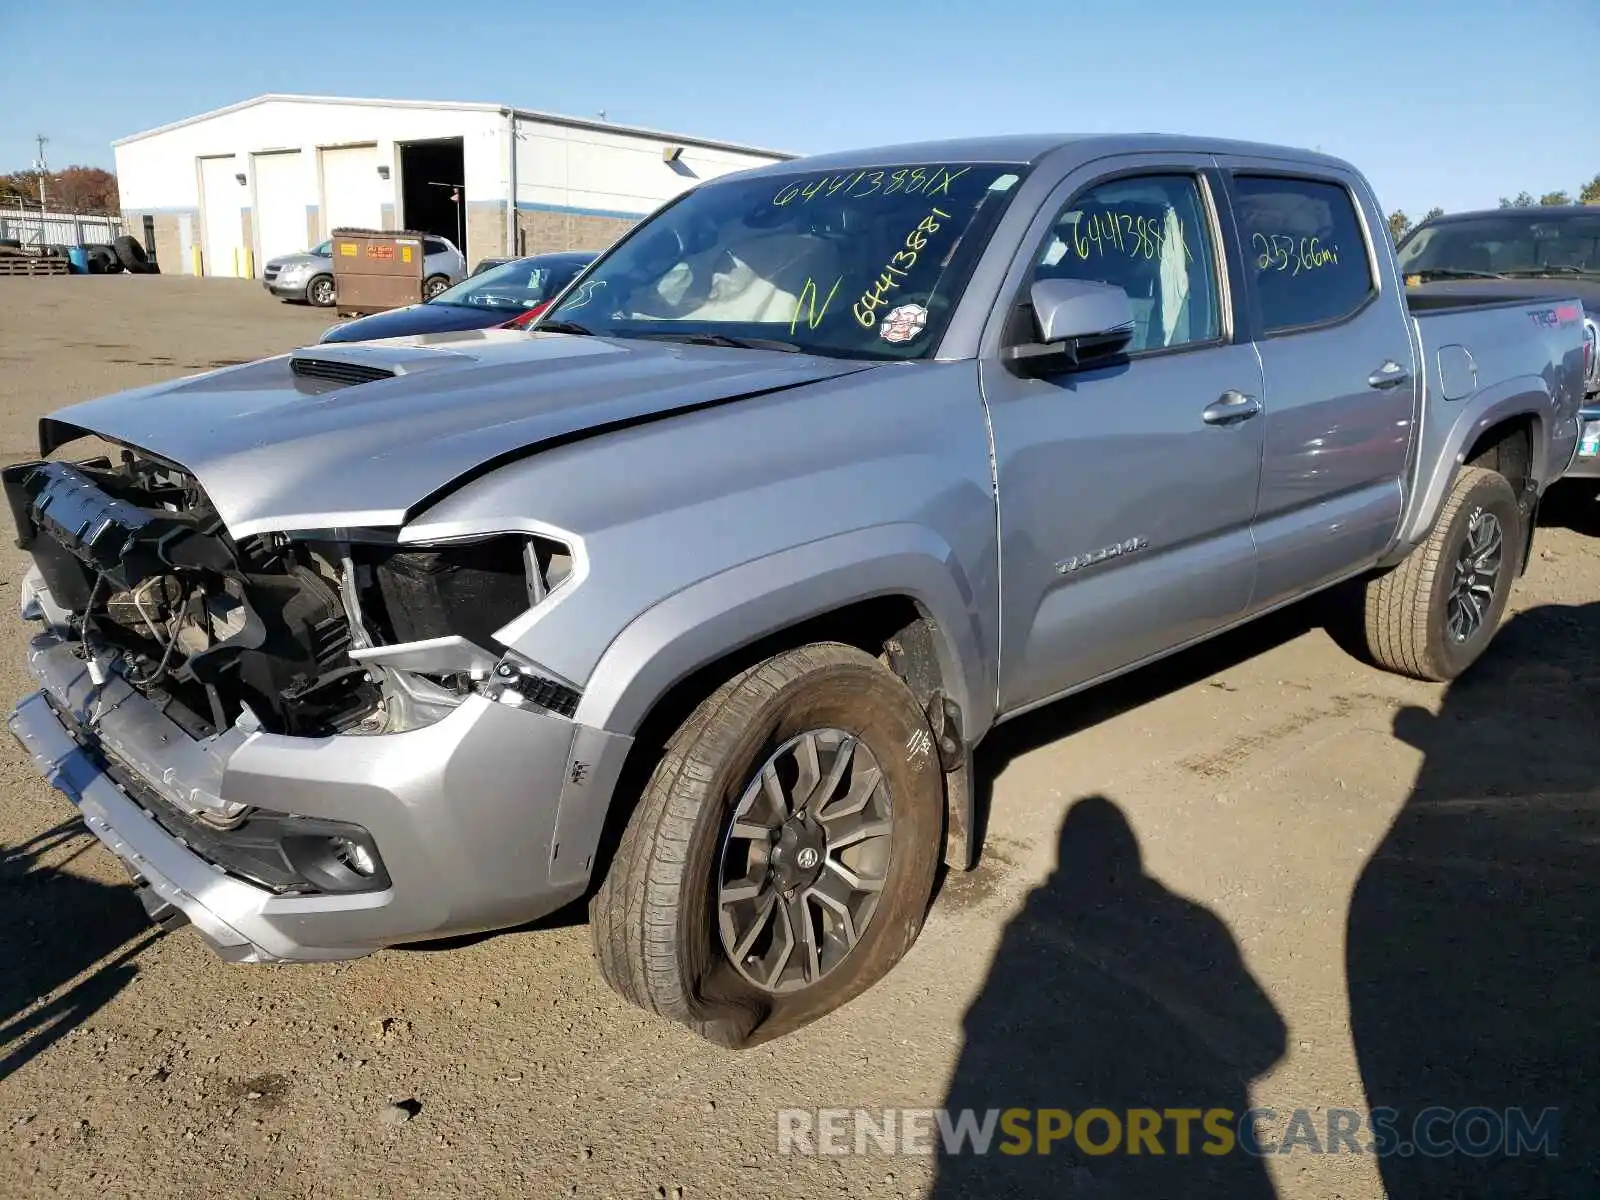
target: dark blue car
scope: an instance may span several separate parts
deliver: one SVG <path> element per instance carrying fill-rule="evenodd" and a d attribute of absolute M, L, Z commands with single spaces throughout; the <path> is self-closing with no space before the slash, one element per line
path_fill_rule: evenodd
<path fill-rule="evenodd" d="M 469 277 L 426 302 L 368 316 L 334 326 L 321 335 L 320 343 L 349 342 L 430 333 L 470 330 L 530 321 L 584 268 L 598 256 L 596 252 L 582 251 L 538 255 L 515 259 Z"/>

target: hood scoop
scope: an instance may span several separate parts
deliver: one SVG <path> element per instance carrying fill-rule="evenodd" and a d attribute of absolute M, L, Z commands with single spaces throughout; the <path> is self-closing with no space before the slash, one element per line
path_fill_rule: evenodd
<path fill-rule="evenodd" d="M 311 357 L 292 357 L 290 365 L 297 382 L 304 381 L 339 386 L 351 386 L 394 377 L 394 370 L 368 364 L 345 362 L 334 359 Z M 314 387 L 310 390 L 319 392 L 330 389 L 324 387 Z"/>
<path fill-rule="evenodd" d="M 471 366 L 476 359 L 473 355 L 454 350 L 435 347 L 351 344 L 319 345 L 296 351 L 289 356 L 289 367 L 298 390 L 316 393 L 453 366 Z"/>

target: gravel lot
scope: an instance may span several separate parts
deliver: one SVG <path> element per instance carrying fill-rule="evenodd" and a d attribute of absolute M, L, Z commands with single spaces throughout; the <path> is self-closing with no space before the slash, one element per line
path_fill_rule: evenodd
<path fill-rule="evenodd" d="M 1599 920 L 1592 882 L 1599 845 L 1600 555 L 1586 533 L 1548 521 L 1499 641 L 1469 678 L 1449 689 L 1388 677 L 1347 657 L 1307 606 L 997 732 L 978 763 L 990 798 L 987 851 L 977 872 L 946 879 L 920 942 L 891 977 L 843 1011 L 771 1046 L 731 1055 L 623 1006 L 598 980 L 579 912 L 508 934 L 320 967 L 228 967 L 187 931 L 156 936 L 113 862 L 5 737 L 0 754 L 0 1195 L 269 1196 L 899 1197 L 985 1195 L 1325 1197 L 1596 1194 Z M 827 1107 L 1275 1108 L 1262 1139 L 1280 1140 L 1290 1111 L 1305 1108 L 1324 1143 L 1327 1109 L 1427 1105 L 1560 1108 L 1560 1159 L 1376 1158 L 1370 1154 L 1092 1156 L 1063 1140 L 1049 1157 L 779 1156 L 776 1110 Z M 36 418 L 63 403 L 280 351 L 315 340 L 328 314 L 277 303 L 251 283 L 121 276 L 0 281 L 0 450 L 8 463 L 32 454 Z M 20 621 L 0 620 L 0 689 L 7 704 L 26 691 Z M 13 613 L 22 555 L 0 546 L 0 601 Z"/>

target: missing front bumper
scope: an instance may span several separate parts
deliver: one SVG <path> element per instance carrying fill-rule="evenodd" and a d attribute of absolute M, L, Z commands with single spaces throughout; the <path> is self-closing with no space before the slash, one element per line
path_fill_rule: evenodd
<path fill-rule="evenodd" d="M 473 697 L 435 725 L 405 733 L 362 737 L 301 738 L 257 733 L 244 738 L 218 766 L 218 796 L 231 808 L 268 809 L 312 820 L 348 823 L 369 832 L 391 881 L 379 891 L 312 894 L 279 893 L 233 875 L 172 835 L 107 768 L 109 759 L 141 763 L 140 782 L 160 779 L 181 796 L 189 789 L 170 765 L 202 745 L 153 722 L 154 705 L 135 692 L 108 711 L 78 690 L 86 669 L 63 641 L 47 633 L 35 639 L 28 665 L 44 690 L 22 700 L 9 724 L 43 776 L 78 806 L 88 827 L 159 901 L 181 911 L 221 956 L 234 962 L 315 961 L 356 957 L 388 945 L 517 924 L 548 913 L 584 893 L 607 808 L 630 741 L 562 718 Z M 76 722 L 86 745 L 75 740 L 67 722 Z"/>

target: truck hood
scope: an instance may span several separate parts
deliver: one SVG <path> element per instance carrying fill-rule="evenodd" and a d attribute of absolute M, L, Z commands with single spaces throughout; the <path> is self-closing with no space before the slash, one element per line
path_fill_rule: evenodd
<path fill-rule="evenodd" d="M 193 473 L 236 538 L 259 532 L 400 525 L 455 485 L 542 446 L 682 411 L 745 399 L 870 369 L 876 364 L 778 352 L 495 329 L 343 345 L 321 345 L 222 371 L 112 395 L 59 410 L 40 423 L 43 454 L 88 433 L 146 451 Z"/>

